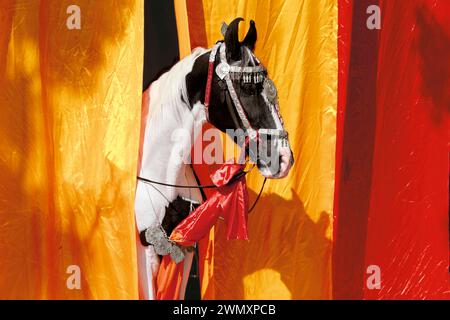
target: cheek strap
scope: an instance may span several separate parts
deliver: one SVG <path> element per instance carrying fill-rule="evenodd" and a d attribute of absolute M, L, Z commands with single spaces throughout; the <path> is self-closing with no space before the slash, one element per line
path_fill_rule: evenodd
<path fill-rule="evenodd" d="M 214 69 L 215 58 L 218 50 L 221 44 L 219 43 L 212 48 L 209 59 L 208 69 L 208 73 L 205 92 L 205 99 L 204 104 L 206 108 L 208 108 L 210 103 L 210 99 L 212 82 L 213 77 Z"/>
<path fill-rule="evenodd" d="M 230 73 L 230 69 L 231 69 L 226 60 L 226 46 L 223 42 L 220 46 L 220 64 L 217 66 L 216 71 L 221 79 L 225 81 L 228 89 L 229 94 L 233 102 L 236 112 L 239 117 L 244 128 L 247 132 L 248 136 L 252 139 L 257 139 L 257 130 L 253 129 L 247 117 L 237 94 L 231 80 Z M 252 67 L 246 67 L 249 68 L 254 68 Z"/>
<path fill-rule="evenodd" d="M 240 128 L 240 124 L 236 116 L 236 113 L 234 107 L 233 109 L 233 104 L 230 98 L 230 94 L 229 96 L 226 92 L 224 92 L 226 101 L 226 104 L 228 108 L 228 110 L 232 118 L 234 124 L 237 129 Z"/>

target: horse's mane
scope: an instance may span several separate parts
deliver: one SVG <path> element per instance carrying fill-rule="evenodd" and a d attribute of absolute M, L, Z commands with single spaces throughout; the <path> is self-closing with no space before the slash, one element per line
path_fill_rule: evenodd
<path fill-rule="evenodd" d="M 179 108 L 180 104 L 186 104 L 189 100 L 186 85 L 186 75 L 191 72 L 196 59 L 207 51 L 206 49 L 200 47 L 193 49 L 192 53 L 176 63 L 171 69 L 163 74 L 154 82 L 150 86 L 158 85 L 161 92 L 157 95 L 161 103 L 152 103 L 155 101 L 150 101 L 153 109 L 149 112 L 157 112 L 160 107 L 166 108 L 169 106 Z"/>

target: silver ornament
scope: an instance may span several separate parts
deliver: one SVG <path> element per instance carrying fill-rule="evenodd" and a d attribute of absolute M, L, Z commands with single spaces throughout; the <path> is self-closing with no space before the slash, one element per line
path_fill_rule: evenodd
<path fill-rule="evenodd" d="M 268 79 L 265 79 L 263 86 L 264 87 L 264 91 L 268 100 L 273 104 L 276 104 L 277 100 L 277 91 L 275 86 L 272 80 Z"/>
<path fill-rule="evenodd" d="M 225 75 L 229 74 L 230 68 L 229 64 L 222 62 L 216 67 L 216 73 L 221 80 L 222 80 L 227 76 Z"/>

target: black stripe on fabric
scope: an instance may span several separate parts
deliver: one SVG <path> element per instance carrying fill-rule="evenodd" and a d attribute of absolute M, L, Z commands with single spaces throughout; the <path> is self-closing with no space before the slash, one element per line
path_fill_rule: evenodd
<path fill-rule="evenodd" d="M 169 70 L 179 59 L 179 48 L 175 9 L 173 0 L 145 0 L 144 9 L 144 58 L 143 81 L 143 92 L 147 89 L 152 82 L 158 79 L 160 75 Z M 190 274 L 185 295 L 185 300 L 199 300 L 201 296 L 198 272 L 198 252 L 196 252 Z"/>

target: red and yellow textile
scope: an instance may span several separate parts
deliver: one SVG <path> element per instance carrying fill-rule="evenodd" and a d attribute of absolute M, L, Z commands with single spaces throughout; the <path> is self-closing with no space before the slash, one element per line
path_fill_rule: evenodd
<path fill-rule="evenodd" d="M 258 205 L 248 218 L 248 241 L 226 241 L 227 225 L 219 221 L 206 239 L 200 241 L 202 298 L 207 299 L 410 299 L 450 299 L 448 210 L 450 29 L 446 19 L 450 9 L 448 0 L 268 0 L 175 0 L 180 53 L 184 57 L 196 46 L 210 47 L 221 37 L 220 25 L 242 15 L 245 20 L 240 29 L 241 40 L 253 18 L 259 34 L 255 53 L 266 66 L 279 91 L 280 105 L 296 161 L 287 180 L 269 181 Z M 144 0 L 91 1 L 87 0 L 1 0 L 0 5 L 0 209 L 0 299 L 138 299 L 135 226 L 133 209 L 140 136 Z M 179 297 L 180 274 L 166 258 L 162 263 L 158 297 Z M 66 25 L 68 6 L 75 4 L 81 8 L 81 30 L 69 30 Z M 370 4 L 381 8 L 381 30 L 369 30 L 366 24 Z M 367 288 L 368 266 L 379 266 L 381 273 L 381 289 Z M 71 290 L 67 284 L 69 266 L 79 266 L 81 289 Z M 263 180 L 255 170 L 247 179 L 251 204 Z M 208 169 L 195 166 L 202 183 L 210 183 Z"/>

